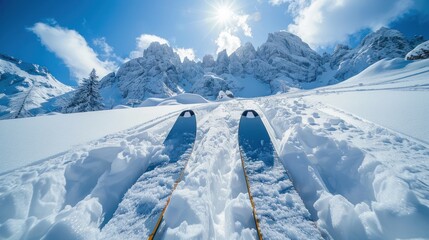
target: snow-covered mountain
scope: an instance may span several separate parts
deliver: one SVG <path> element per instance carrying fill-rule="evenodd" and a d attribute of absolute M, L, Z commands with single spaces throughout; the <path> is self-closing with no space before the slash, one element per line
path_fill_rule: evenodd
<path fill-rule="evenodd" d="M 359 73 L 367 67 L 384 58 L 402 58 L 418 44 L 423 40 L 420 38 L 408 39 L 403 36 L 403 34 L 396 30 L 383 27 L 377 31 L 366 36 L 356 48 L 351 49 L 347 46 L 342 45 L 338 45 L 335 50 L 330 59 L 330 67 L 336 71 L 335 78 L 339 80 L 345 80 Z"/>
<path fill-rule="evenodd" d="M 36 114 L 50 111 L 49 107 L 41 108 L 44 104 L 56 97 L 64 94 L 72 90 L 72 88 L 62 83 L 53 77 L 46 68 L 38 65 L 24 62 L 15 58 L 0 54 L 0 119 L 14 118 L 30 116 Z"/>
<path fill-rule="evenodd" d="M 154 42 L 146 49 L 142 57 L 133 59 L 123 64 L 120 68 L 101 79 L 101 92 L 106 108 L 112 108 L 118 105 L 136 106 L 149 98 L 167 98 L 184 93 L 198 94 L 209 100 L 216 100 L 221 92 L 230 91 L 235 97 L 250 97 L 265 96 L 288 91 L 292 88 L 313 88 L 339 82 L 354 76 L 381 59 L 403 58 L 417 45 L 423 41 L 422 37 L 407 39 L 397 30 L 383 28 L 365 37 L 361 43 L 354 49 L 344 45 L 338 45 L 333 53 L 321 56 L 298 37 L 285 31 L 281 31 L 269 34 L 266 42 L 257 48 L 250 43 L 245 43 L 229 56 L 225 50 L 218 53 L 216 58 L 208 54 L 199 62 L 190 61 L 186 57 L 183 62 L 171 46 Z M 18 60 L 4 56 L 1 60 L 1 84 L 3 88 L 0 98 L 0 118 L 12 118 L 18 115 L 22 116 L 53 111 L 52 102 L 58 101 L 56 97 L 72 90 L 58 81 L 43 68 L 36 65 L 24 63 Z M 419 51 L 423 51 L 424 47 L 414 51 L 413 56 Z M 51 102 L 40 106 L 49 100 Z"/>
<path fill-rule="evenodd" d="M 220 91 L 229 90 L 237 96 L 249 97 L 253 82 L 262 86 L 259 96 L 280 92 L 284 92 L 288 85 L 301 82 L 310 82 L 315 81 L 317 77 L 322 71 L 322 58 L 297 36 L 284 31 L 269 34 L 267 41 L 256 50 L 251 43 L 246 43 L 229 56 L 224 50 L 218 54 L 216 60 L 210 55 L 206 55 L 201 62 L 195 62 L 185 59 L 183 63 L 171 47 L 153 42 L 140 58 L 133 59 L 123 65 L 116 73 L 112 73 L 103 78 L 101 86 L 103 97 L 114 104 L 125 104 L 129 102 L 138 102 L 151 97 L 168 97 L 185 92 L 196 93 L 214 101 Z"/>
<path fill-rule="evenodd" d="M 386 28 L 382 28 L 377 31 L 368 35 L 356 48 L 352 49 L 344 45 L 338 45 L 332 55 L 326 54 L 322 56 L 313 50 L 297 36 L 285 31 L 281 31 L 269 34 L 266 42 L 256 49 L 251 43 L 245 43 L 229 56 L 224 50 L 217 54 L 216 60 L 212 55 L 205 55 L 201 62 L 195 62 L 185 59 L 183 63 L 171 47 L 157 43 L 152 43 L 141 58 L 134 59 L 124 64 L 116 73 L 112 73 L 102 79 L 102 94 L 108 106 L 117 104 L 138 103 L 150 97 L 166 98 L 185 92 L 199 94 L 208 99 L 215 100 L 220 91 L 230 90 L 237 97 L 263 96 L 288 91 L 290 87 L 307 88 L 342 81 L 355 75 L 374 63 L 385 58 L 403 57 L 424 39 L 420 38 L 407 39 L 399 31 Z"/>

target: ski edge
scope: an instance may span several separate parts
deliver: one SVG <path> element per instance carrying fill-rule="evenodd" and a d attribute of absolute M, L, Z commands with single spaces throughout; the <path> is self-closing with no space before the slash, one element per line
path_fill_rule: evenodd
<path fill-rule="evenodd" d="M 150 235 L 149 234 L 148 240 L 153 240 L 162 222 L 164 215 L 165 212 L 169 204 L 173 193 L 181 181 L 183 177 L 190 158 L 192 154 L 195 147 L 195 141 L 189 154 L 189 156 L 185 163 L 185 164 L 178 178 L 175 182 L 173 188 L 161 213 L 153 230 Z M 189 112 L 192 115 L 190 116 L 195 116 L 195 114 L 193 110 L 185 110 L 178 116 L 180 117 L 184 117 L 185 113 Z"/>

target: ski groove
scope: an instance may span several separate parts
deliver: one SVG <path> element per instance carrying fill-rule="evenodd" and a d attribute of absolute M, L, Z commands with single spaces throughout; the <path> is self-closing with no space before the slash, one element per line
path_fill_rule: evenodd
<path fill-rule="evenodd" d="M 117 236 L 117 239 L 139 239 L 146 238 L 153 239 L 162 224 L 163 215 L 170 201 L 173 192 L 182 178 L 193 148 L 196 134 L 196 122 L 195 113 L 191 110 L 185 110 L 179 116 L 170 131 L 164 142 L 164 146 L 163 150 L 154 156 L 151 160 L 146 170 L 129 190 L 116 211 L 112 220 L 102 232 L 106 236 Z M 129 227 L 125 228 L 120 228 L 116 223 L 125 221 L 129 223 Z M 138 219 L 131 223 L 130 219 Z"/>
<path fill-rule="evenodd" d="M 253 208 L 254 218 L 258 233 L 259 239 L 284 239 L 285 237 L 289 239 L 305 239 L 310 236 L 314 239 L 322 239 L 320 233 L 310 218 L 310 215 L 294 187 L 286 170 L 280 162 L 269 135 L 258 113 L 253 110 L 245 110 L 241 116 L 239 130 L 239 142 L 243 168 L 248 186 L 248 194 Z"/>

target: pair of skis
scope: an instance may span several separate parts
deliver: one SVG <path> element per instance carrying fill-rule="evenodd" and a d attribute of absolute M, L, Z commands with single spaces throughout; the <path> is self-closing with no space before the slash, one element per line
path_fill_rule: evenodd
<path fill-rule="evenodd" d="M 281 164 L 265 127 L 259 115 L 253 110 L 245 110 L 241 116 L 238 133 L 241 159 L 248 192 L 252 207 L 255 226 L 259 239 L 283 239 L 287 238 L 296 239 L 308 238 L 321 239 L 319 232 L 310 219 L 309 214 L 293 185 L 285 169 Z M 173 192 L 182 178 L 194 145 L 196 133 L 196 120 L 195 113 L 191 110 L 186 110 L 181 113 L 169 133 L 164 143 L 165 148 L 164 152 L 169 156 L 169 162 L 160 163 L 152 163 L 142 177 L 142 181 L 149 187 L 155 184 L 154 177 L 164 174 L 170 178 L 176 179 L 174 185 L 167 186 L 166 192 L 156 205 L 141 212 L 141 217 L 144 221 L 144 227 L 150 231 L 148 239 L 162 238 L 166 229 L 163 217 L 168 206 Z"/>

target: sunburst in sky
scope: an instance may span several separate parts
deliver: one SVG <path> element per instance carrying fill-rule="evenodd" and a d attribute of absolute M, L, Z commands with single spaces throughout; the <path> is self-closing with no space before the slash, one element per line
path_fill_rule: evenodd
<path fill-rule="evenodd" d="M 214 9 L 214 13 L 217 23 L 218 24 L 225 25 L 229 23 L 233 18 L 235 14 L 232 4 L 227 4 L 223 3 L 222 5 L 215 6 Z"/>

